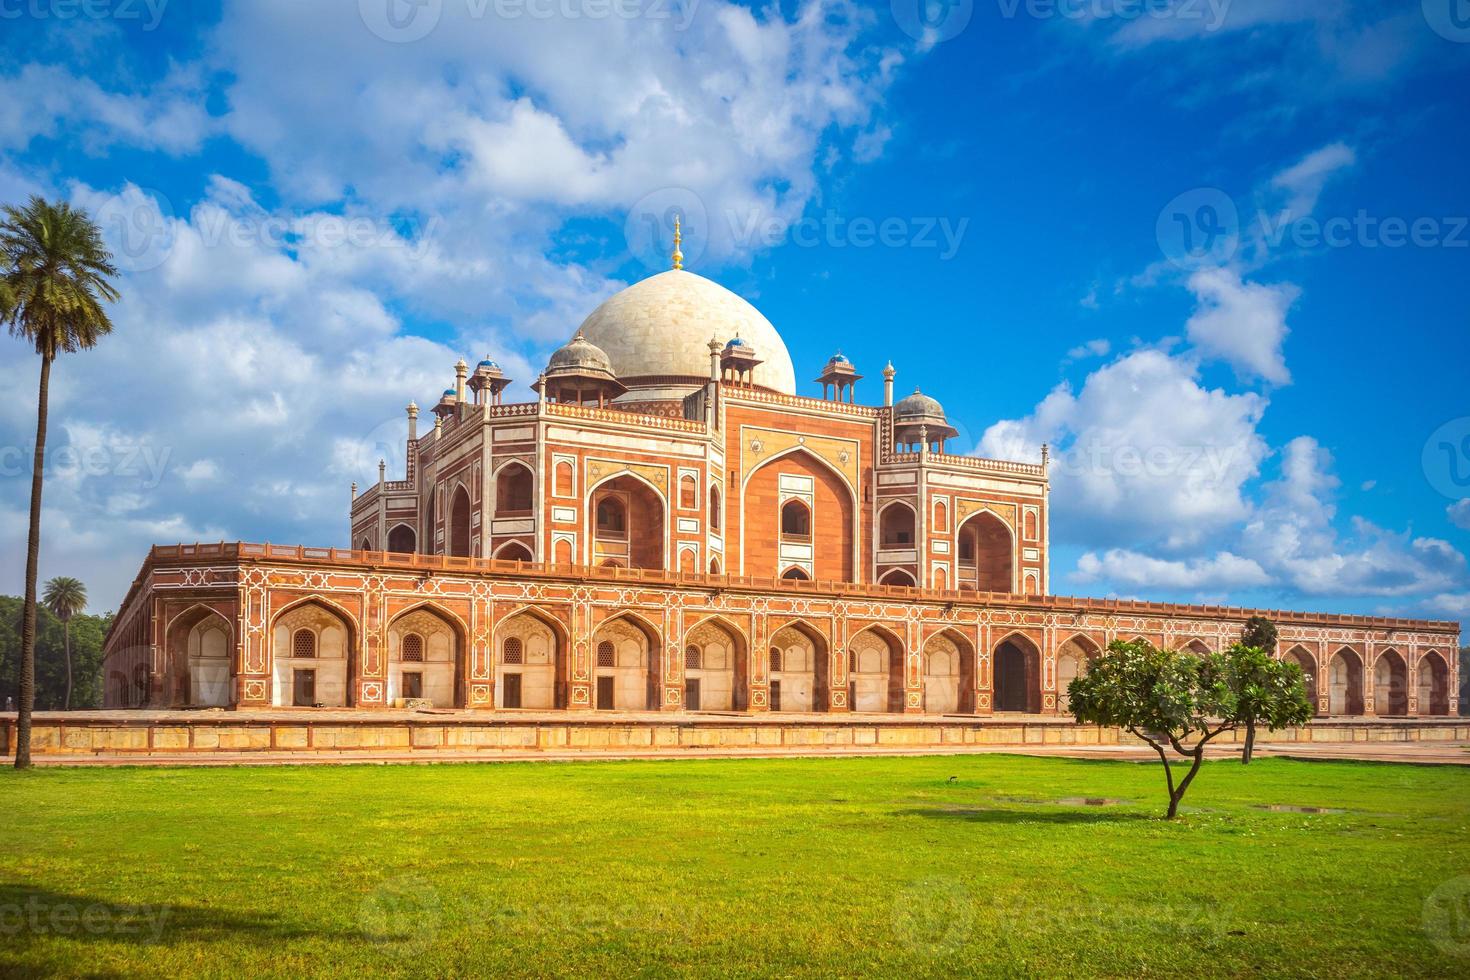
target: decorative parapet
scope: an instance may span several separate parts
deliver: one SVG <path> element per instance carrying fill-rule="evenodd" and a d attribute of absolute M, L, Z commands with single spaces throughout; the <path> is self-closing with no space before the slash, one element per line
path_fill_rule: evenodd
<path fill-rule="evenodd" d="M 735 402 L 743 401 L 770 404 L 793 408 L 822 411 L 870 420 L 876 418 L 883 410 L 869 406 L 774 392 L 763 389 L 722 385 L 721 396 Z"/>
<path fill-rule="evenodd" d="M 388 570 L 511 575 L 526 579 L 613 582 L 704 588 L 719 592 L 727 590 L 809 594 L 850 598 L 977 604 L 993 609 L 1010 608 L 1063 615 L 1150 615 L 1166 617 L 1194 616 L 1243 620 L 1254 615 L 1267 616 L 1279 625 L 1337 626 L 1394 630 L 1427 630 L 1459 637 L 1458 622 L 1204 605 L 1187 605 L 1135 600 L 1026 595 L 843 582 L 790 580 L 771 577 L 723 575 L 655 569 L 638 569 L 385 552 L 239 542 L 155 545 L 120 608 L 126 608 L 157 565 L 218 562 L 227 564 L 284 561 L 321 566 L 366 566 Z"/>
<path fill-rule="evenodd" d="M 652 414 L 586 407 L 567 404 L 549 403 L 545 406 L 548 414 L 646 428 L 702 434 L 706 431 L 703 421 L 671 418 Z"/>

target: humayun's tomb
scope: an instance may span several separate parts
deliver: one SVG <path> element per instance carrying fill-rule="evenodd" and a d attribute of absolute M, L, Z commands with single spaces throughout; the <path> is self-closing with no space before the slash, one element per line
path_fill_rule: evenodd
<path fill-rule="evenodd" d="M 819 371 L 820 397 L 798 396 L 795 369 L 780 334 L 755 307 L 714 282 L 676 266 L 622 290 L 593 311 L 532 384 L 536 400 L 511 404 L 501 398 L 510 381 L 492 360 L 456 364 L 454 381 L 433 406 L 430 427 L 407 405 L 406 477 L 352 490 L 350 549 L 232 543 L 153 547 L 119 612 L 105 648 L 107 708 L 226 708 L 334 719 L 396 711 L 506 720 L 528 710 L 567 717 L 768 718 L 776 711 L 847 725 L 863 714 L 899 722 L 997 723 L 1003 717 L 1063 721 L 1068 680 L 1115 637 L 1205 651 L 1224 649 L 1257 610 L 1054 596 L 1049 586 L 1049 460 L 993 460 L 946 452 L 955 433 L 938 401 L 917 391 L 895 400 L 893 367 L 883 368 L 881 405 L 856 400 L 857 368 L 838 353 Z M 1459 625 L 1452 622 L 1266 610 L 1281 631 L 1278 655 L 1301 663 L 1320 716 L 1437 717 L 1457 713 Z"/>

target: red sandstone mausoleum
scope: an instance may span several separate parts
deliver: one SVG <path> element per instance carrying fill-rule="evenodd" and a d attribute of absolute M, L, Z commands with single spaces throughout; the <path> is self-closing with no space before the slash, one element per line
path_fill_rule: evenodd
<path fill-rule="evenodd" d="M 683 270 L 676 251 L 675 267 L 618 292 L 594 311 L 534 382 L 535 402 L 504 403 L 508 380 L 492 360 L 456 365 L 455 382 L 432 408 L 433 425 L 420 435 L 417 406 L 407 406 L 406 479 L 352 490 L 350 549 L 235 543 L 157 546 L 148 555 L 105 644 L 107 708 L 440 708 L 635 711 L 924 713 L 938 715 L 1064 712 L 1068 680 L 1115 637 L 1206 651 L 1226 648 L 1256 610 L 1052 596 L 1048 578 L 1048 460 L 1002 461 L 946 453 L 952 429 L 939 402 L 917 391 L 895 401 L 893 367 L 883 369 L 881 406 L 857 401 L 857 369 L 838 353 L 821 370 L 822 397 L 797 396 L 794 367 L 779 333 L 752 305 L 712 281 Z M 1320 715 L 1413 717 L 1457 713 L 1459 625 L 1453 622 L 1265 611 L 1280 629 L 1279 655 L 1301 663 Z"/>

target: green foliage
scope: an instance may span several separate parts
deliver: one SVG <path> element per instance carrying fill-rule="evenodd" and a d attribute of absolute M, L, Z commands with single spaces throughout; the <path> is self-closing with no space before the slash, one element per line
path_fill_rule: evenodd
<path fill-rule="evenodd" d="M 5 206 L 0 236 L 0 321 L 49 361 L 61 353 L 90 348 L 113 327 L 102 302 L 115 302 L 119 295 L 109 280 L 117 273 L 98 227 L 85 212 L 63 202 L 54 204 L 34 195 L 25 207 Z"/>
<path fill-rule="evenodd" d="M 1227 681 L 1236 698 L 1235 719 L 1243 723 L 1265 724 L 1272 732 L 1281 728 L 1307 724 L 1314 714 L 1313 706 L 1307 696 L 1303 672 L 1296 662 L 1275 659 L 1265 649 L 1241 644 L 1233 645 L 1225 654 Z"/>
<path fill-rule="evenodd" d="M 112 620 L 112 613 L 101 615 L 76 614 L 70 621 L 74 682 L 71 708 L 100 708 L 102 704 L 102 652 L 103 640 Z M 65 695 L 65 640 L 63 623 L 43 605 L 38 608 L 36 655 L 36 710 L 61 710 Z M 7 697 L 18 703 L 18 693 L 22 599 L 14 596 L 0 596 L 0 710 Z"/>
<path fill-rule="evenodd" d="M 47 581 L 42 600 L 50 612 L 63 622 L 84 611 L 87 601 L 87 594 L 85 586 L 80 580 L 65 576 L 57 576 Z"/>
<path fill-rule="evenodd" d="M 1248 619 L 1242 629 L 1240 644 L 1244 646 L 1257 648 L 1272 654 L 1276 649 L 1278 638 L 1278 632 L 1273 622 L 1268 618 L 1261 616 L 1253 616 Z"/>
<path fill-rule="evenodd" d="M 1262 649 L 1236 644 L 1225 654 L 1199 654 L 1159 649 L 1142 639 L 1129 642 L 1116 641 L 1069 686 L 1070 708 L 1078 721 L 1122 728 L 1151 745 L 1163 761 L 1170 801 L 1166 816 L 1176 817 L 1180 800 L 1199 771 L 1207 742 L 1244 724 L 1248 729 L 1247 754 L 1256 723 L 1276 728 L 1305 723 L 1313 715 L 1298 666 L 1274 660 Z M 1167 748 L 1193 762 L 1187 773 L 1176 783 Z"/>

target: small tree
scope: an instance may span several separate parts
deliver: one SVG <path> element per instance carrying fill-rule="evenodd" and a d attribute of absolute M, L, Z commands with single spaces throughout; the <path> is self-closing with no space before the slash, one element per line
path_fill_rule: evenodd
<path fill-rule="evenodd" d="M 1227 681 L 1227 659 L 1219 654 L 1196 655 L 1158 649 L 1142 639 L 1129 642 L 1113 641 L 1106 653 L 1090 662 L 1087 673 L 1073 680 L 1069 687 L 1070 709 L 1079 722 L 1120 727 L 1149 744 L 1163 761 L 1169 798 L 1166 819 L 1177 817 L 1179 804 L 1201 767 L 1207 744 L 1219 735 L 1237 727 L 1237 697 Z M 1168 749 L 1191 762 L 1188 770 L 1177 782 Z"/>
<path fill-rule="evenodd" d="M 1246 733 L 1241 762 L 1246 765 L 1252 760 L 1257 724 L 1265 724 L 1271 732 L 1284 727 L 1306 724 L 1313 715 L 1313 707 L 1306 693 L 1303 672 L 1298 664 L 1273 658 L 1266 649 L 1241 643 L 1233 646 L 1225 653 L 1226 679 L 1235 697 L 1237 718 L 1245 727 Z"/>

